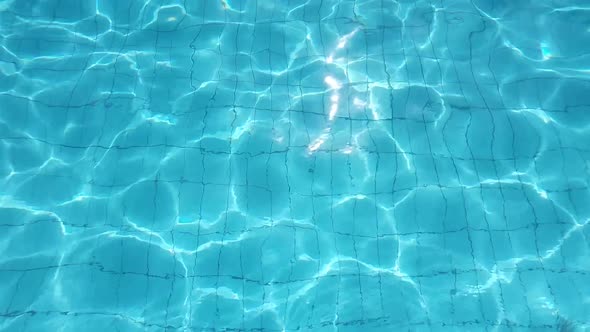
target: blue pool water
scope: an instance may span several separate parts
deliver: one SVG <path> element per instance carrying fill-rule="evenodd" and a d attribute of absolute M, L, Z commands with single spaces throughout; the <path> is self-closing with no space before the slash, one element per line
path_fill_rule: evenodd
<path fill-rule="evenodd" d="M 222 0 L 95 0 L 0 0 L 0 331 L 582 331 L 590 328 L 590 53 L 590 8 L 586 0 Z"/>

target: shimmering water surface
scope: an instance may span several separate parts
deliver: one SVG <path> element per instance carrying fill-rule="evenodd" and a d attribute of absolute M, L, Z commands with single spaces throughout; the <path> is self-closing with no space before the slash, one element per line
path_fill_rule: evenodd
<path fill-rule="evenodd" d="M 240 0 L 95 0 L 0 0 L 0 331 L 566 331 L 590 329 L 590 189 L 590 5 L 581 0 Z"/>

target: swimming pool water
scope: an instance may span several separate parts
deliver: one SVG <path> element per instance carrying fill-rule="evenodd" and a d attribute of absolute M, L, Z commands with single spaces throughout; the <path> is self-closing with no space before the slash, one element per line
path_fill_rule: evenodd
<path fill-rule="evenodd" d="M 0 0 L 0 331 L 568 331 L 590 329 L 590 92 L 590 8 L 586 1 L 480 0 L 184 0 L 95 0 Z"/>

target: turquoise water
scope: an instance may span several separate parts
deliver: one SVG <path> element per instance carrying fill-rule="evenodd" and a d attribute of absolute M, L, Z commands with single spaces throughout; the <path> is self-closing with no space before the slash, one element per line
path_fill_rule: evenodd
<path fill-rule="evenodd" d="M 590 53 L 590 8 L 586 1 L 438 0 L 276 0 L 175 1 L 119 0 L 0 0 L 0 331 L 582 331 L 590 328 Z"/>

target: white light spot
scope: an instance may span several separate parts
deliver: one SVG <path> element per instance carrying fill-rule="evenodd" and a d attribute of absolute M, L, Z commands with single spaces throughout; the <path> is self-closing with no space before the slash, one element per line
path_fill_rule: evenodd
<path fill-rule="evenodd" d="M 357 28 L 350 33 L 340 38 L 337 47 L 339 49 L 341 49 L 345 47 L 349 39 L 350 39 L 355 35 L 358 30 L 358 28 Z"/>
<path fill-rule="evenodd" d="M 329 120 L 332 121 L 337 113 L 338 109 L 338 104 L 335 103 L 331 105 L 331 107 L 329 115 Z"/>
<path fill-rule="evenodd" d="M 544 42 L 541 42 L 540 46 L 542 55 L 543 56 L 543 60 L 547 60 L 551 58 L 552 56 L 550 49 L 548 44 Z"/>
<path fill-rule="evenodd" d="M 339 82 L 331 76 L 326 76 L 325 78 L 325 82 L 330 88 L 335 89 L 340 89 L 341 87 L 341 86 L 340 82 Z"/>
<path fill-rule="evenodd" d="M 315 140 L 314 141 L 309 147 L 308 149 L 310 153 L 311 153 L 319 149 L 321 146 L 326 140 L 328 136 L 328 134 L 327 133 L 323 133 L 322 135 Z"/>
<path fill-rule="evenodd" d="M 341 153 L 347 154 L 351 154 L 353 152 L 353 148 L 350 146 L 348 146 L 346 147 L 341 150 L 343 152 Z"/>
<path fill-rule="evenodd" d="M 313 144 L 309 146 L 309 151 L 312 152 L 317 150 L 324 142 L 325 141 L 321 138 L 317 138 L 319 139 L 316 139 Z"/>
<path fill-rule="evenodd" d="M 379 120 L 379 114 L 378 114 L 376 109 L 376 105 L 372 103 L 369 103 L 368 107 L 371 111 L 374 120 Z"/>
<path fill-rule="evenodd" d="M 360 99 L 356 97 L 355 97 L 353 101 L 354 106 L 359 107 L 364 107 L 368 104 L 364 101 L 363 101 Z"/>

